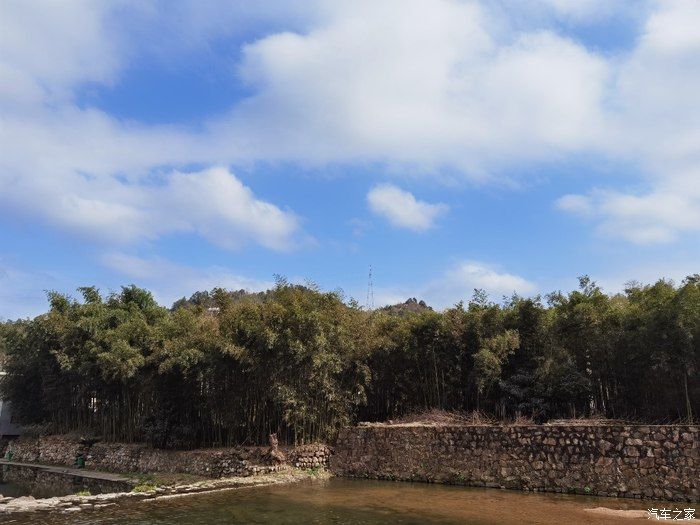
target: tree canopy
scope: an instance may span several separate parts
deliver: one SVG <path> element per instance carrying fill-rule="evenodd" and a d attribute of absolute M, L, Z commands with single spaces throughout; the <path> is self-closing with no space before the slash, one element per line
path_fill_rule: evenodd
<path fill-rule="evenodd" d="M 630 284 L 622 294 L 609 296 L 585 276 L 576 291 L 532 298 L 511 297 L 496 305 L 478 290 L 472 300 L 438 313 L 413 299 L 407 306 L 366 311 L 336 293 L 279 281 L 274 289 L 260 295 L 218 290 L 199 292 L 168 309 L 158 305 L 149 292 L 132 285 L 105 297 L 94 287 L 80 288 L 81 300 L 50 292 L 48 312 L 36 318 L 0 323 L 0 362 L 7 372 L 0 385 L 3 397 L 11 401 L 15 416 L 21 423 L 47 425 L 54 432 L 91 431 L 111 440 L 148 441 L 159 447 L 188 447 L 264 442 L 268 433 L 277 432 L 284 441 L 298 443 L 332 439 L 340 427 L 361 420 L 386 420 L 424 409 L 481 410 L 503 419 L 526 415 L 537 421 L 595 415 L 652 422 L 695 421 L 700 407 L 700 276 L 691 276 L 678 286 L 663 279 L 652 285 Z"/>

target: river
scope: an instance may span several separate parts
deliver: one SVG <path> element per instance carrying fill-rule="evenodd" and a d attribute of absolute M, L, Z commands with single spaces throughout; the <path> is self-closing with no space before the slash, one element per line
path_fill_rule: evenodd
<path fill-rule="evenodd" d="M 532 494 L 508 491 L 426 484 L 332 478 L 328 480 L 230 490 L 200 495 L 158 500 L 121 503 L 117 506 L 68 515 L 38 513 L 27 515 L 0 516 L 0 521 L 14 525 L 114 524 L 125 525 L 168 525 L 172 524 L 195 525 L 267 524 L 280 525 L 327 524 L 338 525 L 429 524 L 517 525 L 526 524 L 632 524 L 646 519 L 646 510 L 652 503 L 642 501 L 550 494 Z M 643 513 L 635 519 L 618 516 L 617 511 L 626 509 Z M 602 507 L 613 509 L 613 512 L 586 510 Z M 678 508 L 689 507 L 679 503 Z"/>

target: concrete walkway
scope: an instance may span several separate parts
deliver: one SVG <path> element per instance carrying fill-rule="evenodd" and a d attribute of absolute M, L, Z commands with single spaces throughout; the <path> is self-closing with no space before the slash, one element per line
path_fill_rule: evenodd
<path fill-rule="evenodd" d="M 105 472 L 48 465 L 34 463 L 30 463 L 10 461 L 4 459 L 0 459 L 0 465 L 4 465 L 28 468 L 34 468 L 46 472 L 68 475 L 77 476 L 90 479 L 119 482 L 127 482 L 131 481 L 130 479 L 118 474 Z"/>

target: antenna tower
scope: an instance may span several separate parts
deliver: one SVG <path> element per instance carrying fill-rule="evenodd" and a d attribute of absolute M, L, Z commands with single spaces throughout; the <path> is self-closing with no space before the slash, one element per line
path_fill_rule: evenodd
<path fill-rule="evenodd" d="M 374 310 L 374 296 L 373 289 L 372 268 L 371 264 L 369 267 L 368 284 L 367 288 L 366 307 L 367 310 Z"/>

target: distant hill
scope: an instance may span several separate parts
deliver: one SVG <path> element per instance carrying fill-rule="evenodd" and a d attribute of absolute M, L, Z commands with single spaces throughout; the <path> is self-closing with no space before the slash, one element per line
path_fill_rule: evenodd
<path fill-rule="evenodd" d="M 418 300 L 415 298 L 410 298 L 403 303 L 396 304 L 383 307 L 377 310 L 379 311 L 400 317 L 420 313 L 426 311 L 433 311 L 433 309 L 422 300 Z"/>

